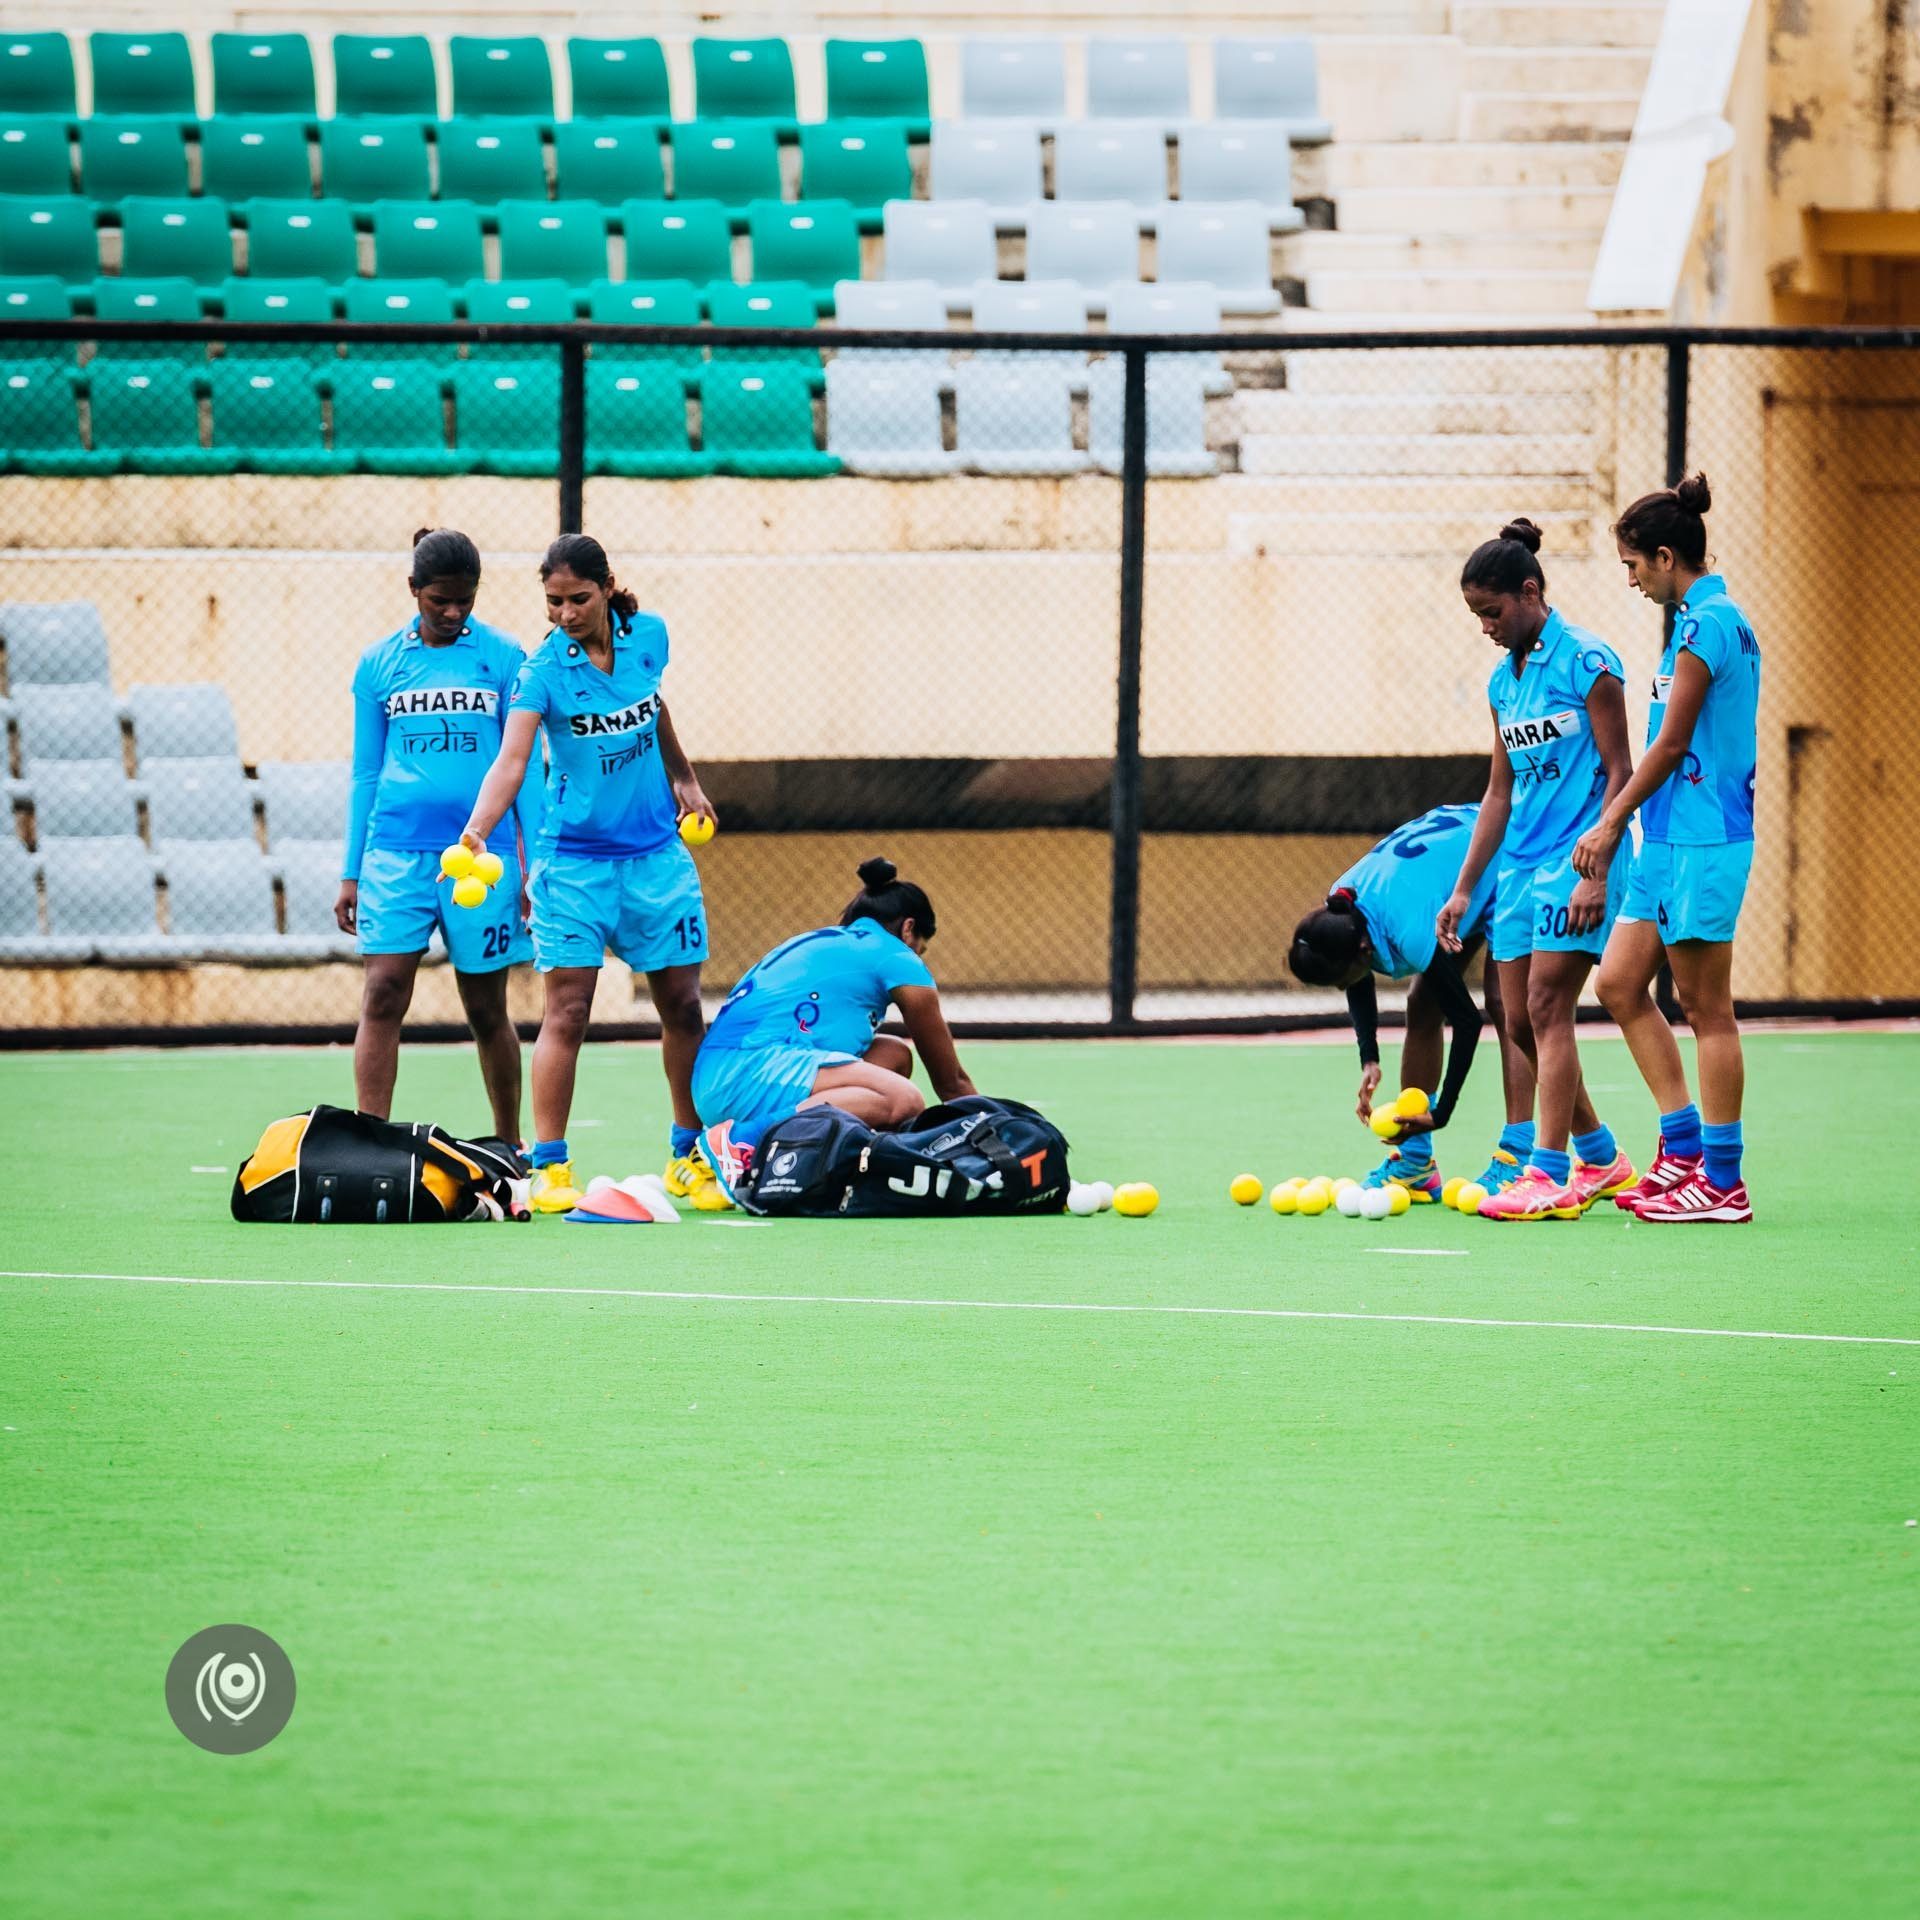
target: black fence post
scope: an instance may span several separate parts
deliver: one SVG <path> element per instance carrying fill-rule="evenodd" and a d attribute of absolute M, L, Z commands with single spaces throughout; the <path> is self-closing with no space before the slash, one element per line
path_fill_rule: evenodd
<path fill-rule="evenodd" d="M 1687 471 L 1691 365 L 1689 344 L 1683 339 L 1670 342 L 1667 349 L 1666 388 L 1666 486 L 1676 487 Z M 1655 982 L 1655 1002 L 1671 1026 L 1683 1018 L 1670 966 L 1663 961 Z M 1676 610 L 1669 605 L 1663 613 L 1663 641 L 1671 639 Z"/>
<path fill-rule="evenodd" d="M 1131 348 L 1125 352 L 1116 738 L 1111 799 L 1110 1013 L 1112 1027 L 1123 1030 L 1134 1023 L 1138 976 L 1142 810 L 1141 699 L 1147 464 L 1147 357 L 1143 349 Z"/>
<path fill-rule="evenodd" d="M 584 380 L 586 350 L 580 339 L 571 337 L 563 341 L 560 348 L 560 404 L 558 432 L 559 500 L 559 533 L 571 533 L 583 530 L 584 506 L 585 408 Z"/>

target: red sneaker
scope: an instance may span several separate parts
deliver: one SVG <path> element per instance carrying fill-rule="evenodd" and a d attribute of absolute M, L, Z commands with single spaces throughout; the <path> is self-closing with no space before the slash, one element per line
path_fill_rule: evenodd
<path fill-rule="evenodd" d="M 1633 1183 L 1635 1172 L 1633 1166 L 1623 1152 L 1617 1152 L 1612 1162 L 1604 1165 L 1576 1164 L 1570 1174 L 1567 1189 L 1577 1200 L 1583 1213 L 1600 1199 L 1611 1197 Z"/>
<path fill-rule="evenodd" d="M 1700 1172 L 1667 1192 L 1644 1201 L 1635 1211 L 1639 1220 L 1654 1224 L 1704 1222 L 1742 1224 L 1751 1223 L 1754 1214 L 1744 1179 L 1728 1189 L 1715 1188 Z"/>
<path fill-rule="evenodd" d="M 1663 1140 L 1652 1162 L 1636 1183 L 1613 1195 L 1615 1206 L 1635 1213 L 1643 1202 L 1667 1194 L 1701 1172 L 1703 1165 L 1703 1156 L 1679 1156 L 1668 1153 Z"/>

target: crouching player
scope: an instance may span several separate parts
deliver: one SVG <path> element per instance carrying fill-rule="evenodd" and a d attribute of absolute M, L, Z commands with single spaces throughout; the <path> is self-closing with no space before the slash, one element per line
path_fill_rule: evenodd
<path fill-rule="evenodd" d="M 943 1102 L 977 1092 L 960 1064 L 924 953 L 937 928 L 932 904 L 919 885 L 900 879 L 892 862 L 875 858 L 859 866 L 862 890 L 845 908 L 838 925 L 800 934 L 771 951 L 739 982 L 706 1033 L 693 1072 L 693 1097 L 705 1124 L 706 1155 L 728 1192 L 745 1176 L 759 1141 L 773 1126 L 806 1108 L 830 1103 L 880 1131 L 909 1126 L 926 1106 L 910 1077 L 915 1049 L 938 1096 Z M 913 1047 L 877 1032 L 889 1004 L 899 1007 Z"/>
<path fill-rule="evenodd" d="M 1438 950 L 1434 919 L 1450 895 L 1479 811 L 1473 804 L 1435 807 L 1382 840 L 1336 881 L 1324 906 L 1303 917 L 1292 940 L 1288 965 L 1304 984 L 1345 989 L 1363 1064 L 1356 1112 L 1368 1122 L 1381 1078 L 1374 974 L 1411 979 L 1401 1066 L 1401 1087 L 1440 1091 L 1428 1115 L 1405 1119 L 1395 1148 L 1363 1184 L 1402 1183 L 1417 1203 L 1437 1199 L 1444 1183 L 1434 1160 L 1432 1134 L 1448 1124 L 1469 1071 L 1484 1021 L 1462 974 L 1492 922 L 1495 877 L 1491 867 L 1477 887 L 1462 926 L 1462 953 Z M 1507 1122 L 1486 1171 L 1475 1178 L 1492 1194 L 1518 1177 L 1534 1144 L 1532 1068 L 1508 1035 L 1495 968 L 1486 971 L 1487 1014 L 1494 1023 L 1501 1049 Z M 1453 1035 L 1441 1079 L 1443 1025 Z"/>

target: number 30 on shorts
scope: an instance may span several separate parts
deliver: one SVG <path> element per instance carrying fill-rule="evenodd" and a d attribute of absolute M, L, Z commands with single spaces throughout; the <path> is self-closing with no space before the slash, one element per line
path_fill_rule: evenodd
<path fill-rule="evenodd" d="M 1566 938 L 1569 931 L 1569 907 L 1565 903 L 1556 907 L 1549 903 L 1542 903 L 1538 910 L 1539 919 L 1535 932 L 1535 938 Z"/>

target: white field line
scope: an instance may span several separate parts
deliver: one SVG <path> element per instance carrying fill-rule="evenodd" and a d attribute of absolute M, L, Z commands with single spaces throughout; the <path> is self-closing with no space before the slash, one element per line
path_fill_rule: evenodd
<path fill-rule="evenodd" d="M 1692 1327 L 1654 1323 L 1616 1323 L 1275 1308 L 1085 1302 L 994 1301 L 958 1298 L 876 1297 L 597 1287 L 553 1287 L 460 1283 L 255 1279 L 42 1270 L 0 1270 L 0 1279 L 93 1280 L 152 1285 L 602 1298 L 737 1304 L 1162 1317 L 1247 1318 L 1261 1320 L 1347 1322 L 1562 1331 L 1827 1344 L 1920 1347 L 1920 1337 Z"/>

